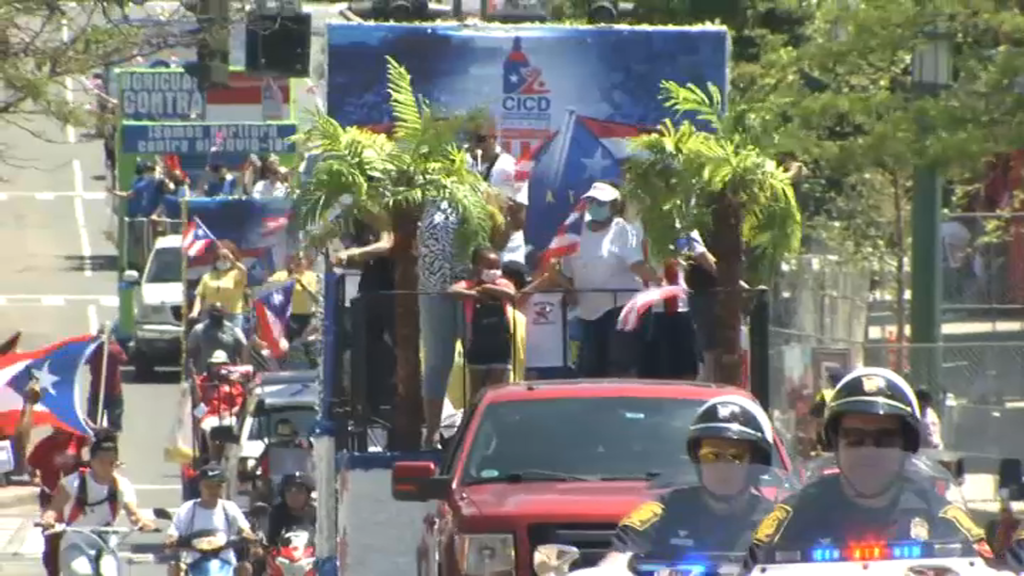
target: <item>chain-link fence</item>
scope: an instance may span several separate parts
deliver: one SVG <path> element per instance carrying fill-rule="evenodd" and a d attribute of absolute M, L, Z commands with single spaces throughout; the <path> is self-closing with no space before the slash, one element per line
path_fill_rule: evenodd
<path fill-rule="evenodd" d="M 957 213 L 949 216 L 941 226 L 943 303 L 948 312 L 955 310 L 960 316 L 992 314 L 994 306 L 1024 306 L 1024 213 Z"/>

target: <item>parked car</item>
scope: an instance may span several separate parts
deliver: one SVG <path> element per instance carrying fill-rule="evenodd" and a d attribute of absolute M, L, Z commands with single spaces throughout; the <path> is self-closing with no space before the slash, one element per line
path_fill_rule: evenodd
<path fill-rule="evenodd" d="M 533 576 L 532 553 L 541 544 L 573 545 L 581 554 L 572 569 L 594 566 L 608 549 L 617 525 L 634 507 L 650 498 L 653 479 L 697 477 L 685 449 L 689 426 L 698 408 L 709 399 L 725 394 L 750 394 L 734 387 L 660 381 L 617 380 L 597 382 L 581 381 L 537 381 L 490 388 L 463 422 L 439 470 L 433 462 L 397 462 L 392 471 L 392 495 L 401 501 L 438 502 L 424 520 L 425 530 L 415 552 L 420 575 L 469 576 L 480 574 L 485 555 L 490 574 Z M 788 471 L 791 465 L 782 443 L 776 438 L 774 465 Z M 775 490 L 789 488 L 781 474 L 777 479 L 766 478 L 761 485 Z"/>
<path fill-rule="evenodd" d="M 179 366 L 181 361 L 181 350 L 183 311 L 182 265 L 182 235 L 167 235 L 157 239 L 149 256 L 145 270 L 141 278 L 136 270 L 125 271 L 123 279 L 126 283 L 138 284 L 135 294 L 135 325 L 132 355 L 132 362 L 138 375 L 150 374 L 156 367 Z"/>

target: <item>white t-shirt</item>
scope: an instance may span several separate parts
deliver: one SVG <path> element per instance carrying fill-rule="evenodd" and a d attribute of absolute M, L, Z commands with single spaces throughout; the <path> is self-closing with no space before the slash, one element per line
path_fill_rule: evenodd
<path fill-rule="evenodd" d="M 107 526 L 115 523 L 126 503 L 137 504 L 137 496 L 134 488 L 130 481 L 122 475 L 116 474 L 119 494 L 117 514 L 112 515 L 111 507 L 107 497 L 110 487 L 106 485 L 100 485 L 94 480 L 92 472 L 85 473 L 86 481 L 86 498 L 87 504 L 97 503 L 95 506 L 87 506 L 79 517 L 68 525 L 82 527 Z M 74 473 L 62 479 L 61 485 L 71 497 L 63 512 L 63 518 L 67 519 L 70 515 L 77 496 L 82 473 Z M 61 543 L 62 549 L 69 545 L 79 542 L 91 542 L 91 536 L 69 532 L 63 536 Z"/>
<path fill-rule="evenodd" d="M 275 182 L 266 179 L 257 182 L 252 191 L 252 197 L 257 198 L 282 197 L 287 196 L 287 188 L 282 182 Z"/>
<path fill-rule="evenodd" d="M 177 511 L 167 532 L 170 537 L 177 537 L 201 530 L 214 530 L 223 532 L 229 537 L 236 536 L 241 530 L 250 530 L 250 524 L 236 503 L 228 500 L 220 500 L 215 508 L 209 509 L 198 505 L 199 500 L 192 500 L 183 504 Z M 233 550 L 227 549 L 221 552 L 220 557 L 226 561 L 235 563 L 235 556 Z M 189 550 L 187 562 L 191 562 L 199 557 L 198 553 Z"/>
<path fill-rule="evenodd" d="M 501 151 L 491 170 L 489 178 L 489 183 L 501 192 L 511 202 L 527 207 L 529 203 L 529 195 L 527 182 L 516 182 L 517 160 L 510 154 Z M 508 242 L 501 255 L 502 262 L 515 261 L 525 264 L 527 250 L 524 230 L 519 230 L 510 234 Z"/>
<path fill-rule="evenodd" d="M 522 310 L 527 319 L 526 358 L 527 369 L 561 367 L 566 363 L 565 347 L 566 346 L 562 307 L 562 293 L 538 293 L 531 296 Z"/>
<path fill-rule="evenodd" d="M 563 259 L 563 274 L 572 279 L 578 294 L 578 316 L 583 320 L 595 320 L 612 308 L 626 304 L 634 293 L 642 289 L 642 281 L 629 269 L 633 264 L 645 260 L 641 243 L 642 237 L 634 227 L 621 218 L 615 218 L 610 226 L 599 232 L 594 232 L 584 225 L 578 252 Z M 609 290 L 619 290 L 619 292 L 589 292 L 589 290 Z"/>

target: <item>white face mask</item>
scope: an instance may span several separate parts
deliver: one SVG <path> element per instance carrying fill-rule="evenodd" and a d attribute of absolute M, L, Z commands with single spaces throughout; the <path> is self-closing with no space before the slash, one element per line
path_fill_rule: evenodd
<path fill-rule="evenodd" d="M 225 271 L 230 268 L 231 264 L 228 260 L 222 259 L 216 262 L 215 268 L 220 271 Z"/>
<path fill-rule="evenodd" d="M 488 283 L 493 283 L 501 277 L 501 271 L 496 269 L 487 269 L 482 271 L 480 276 L 482 281 Z"/>

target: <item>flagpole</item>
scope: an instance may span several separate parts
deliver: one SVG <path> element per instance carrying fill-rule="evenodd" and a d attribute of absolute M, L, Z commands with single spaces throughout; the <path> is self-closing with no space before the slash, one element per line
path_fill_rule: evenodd
<path fill-rule="evenodd" d="M 574 126 L 576 118 L 576 112 L 574 108 L 566 108 L 566 114 L 560 134 L 561 140 L 557 155 L 556 171 L 550 184 L 556 187 L 560 185 L 565 165 L 566 157 L 571 141 L 572 129 Z"/>
<path fill-rule="evenodd" d="M 105 397 L 105 387 L 108 368 L 108 364 L 110 340 L 110 325 L 107 321 L 103 326 L 102 332 L 103 336 L 103 346 L 101 364 L 101 377 L 99 385 L 96 419 L 95 425 L 102 427 L 105 413 L 104 403 Z"/>
<path fill-rule="evenodd" d="M 182 296 L 181 319 L 182 329 L 180 338 L 181 348 L 181 371 L 183 379 L 187 376 L 187 345 L 189 309 L 188 292 L 188 280 L 187 276 L 188 268 L 188 255 L 182 246 L 182 261 L 181 268 Z M 182 227 L 183 232 L 187 229 L 189 224 L 187 199 L 180 199 Z"/>

